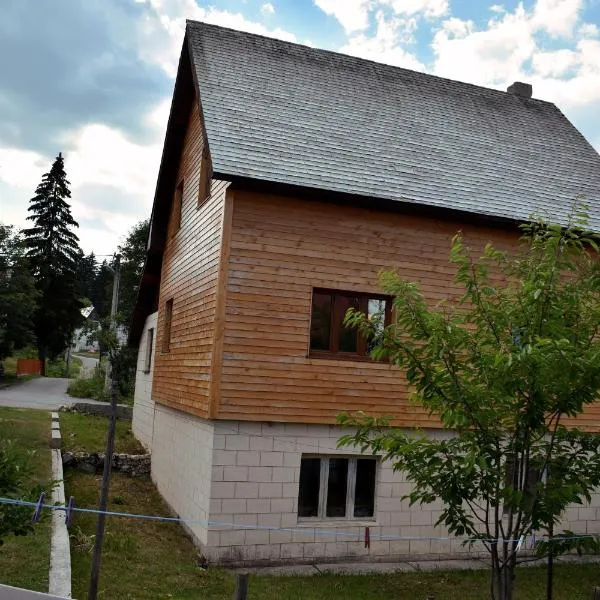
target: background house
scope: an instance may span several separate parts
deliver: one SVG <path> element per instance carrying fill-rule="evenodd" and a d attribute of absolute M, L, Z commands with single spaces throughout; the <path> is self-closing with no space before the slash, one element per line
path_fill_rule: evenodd
<path fill-rule="evenodd" d="M 389 364 L 370 361 L 364 341 L 340 325 L 345 309 L 354 304 L 386 321 L 390 303 L 379 292 L 377 274 L 381 268 L 397 268 L 404 277 L 419 281 L 429 301 L 436 302 L 454 293 L 453 272 L 447 261 L 450 240 L 459 228 L 473 249 L 491 241 L 504 249 L 516 244 L 519 223 L 536 213 L 564 222 L 576 196 L 588 199 L 594 228 L 600 226 L 600 157 L 554 105 L 531 97 L 531 87 L 517 82 L 505 93 L 197 22 L 187 23 L 154 204 L 147 259 L 130 337 L 139 350 L 133 426 L 136 434 L 152 451 L 152 476 L 165 499 L 184 520 L 207 558 L 226 562 L 366 558 L 465 552 L 435 524 L 439 506 L 410 507 L 399 499 L 410 487 L 386 462 L 336 448 L 341 432 L 334 419 L 342 411 L 365 410 L 375 414 L 394 414 L 397 426 L 425 428 L 430 436 L 443 435 L 438 422 L 408 400 L 400 372 Z M 570 509 L 566 516 L 570 529 L 600 531 L 595 498 L 592 506 Z M 596 407 L 581 417 L 581 427 L 600 428 L 600 413 Z M 373 541 L 364 545 L 367 526 Z"/>

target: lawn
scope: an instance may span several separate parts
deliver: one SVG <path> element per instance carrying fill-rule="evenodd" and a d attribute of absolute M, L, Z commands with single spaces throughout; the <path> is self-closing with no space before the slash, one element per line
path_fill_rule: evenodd
<path fill-rule="evenodd" d="M 39 591 L 47 591 L 50 547 L 50 519 L 48 516 L 36 526 L 35 534 L 25 537 L 7 537 L 3 546 L 0 547 L 0 582 L 7 584 Z M 35 450 L 34 469 L 34 481 L 46 484 L 51 479 L 51 455 L 49 447 L 50 427 L 50 417 L 49 412 L 21 409 L 0 408 L 0 439 L 12 439 L 24 451 Z"/>
<path fill-rule="evenodd" d="M 106 541 L 102 560 L 101 597 L 117 600 L 167 598 L 179 599 L 228 600 L 233 596 L 234 576 L 222 569 L 212 568 L 201 570 L 196 563 L 198 553 L 181 528 L 173 524 L 108 517 Z M 486 598 L 488 579 L 487 571 L 455 571 L 451 572 L 416 572 L 380 575 L 349 576 L 326 574 L 314 576 L 250 576 L 249 600 L 266 598 L 292 600 L 384 600 L 388 599 L 424 600 L 429 597 L 439 600 L 480 600 Z M 157 515 L 169 515 L 167 509 L 151 482 L 146 479 L 137 479 L 113 474 L 109 510 Z M 95 523 L 94 515 L 76 515 L 72 528 L 73 595 L 81 600 L 86 598 Z M 600 568 L 596 565 L 558 565 L 556 569 L 555 600 L 589 600 L 593 587 L 600 583 Z M 67 495 L 75 495 L 79 506 L 95 506 L 98 498 L 99 476 L 70 471 L 66 475 Z M 519 585 L 515 600 L 542 600 L 545 596 L 545 568 L 526 568 L 518 573 Z"/>
<path fill-rule="evenodd" d="M 109 421 L 106 417 L 89 415 L 73 412 L 60 412 L 60 420 L 62 443 L 62 451 L 73 451 L 104 452 Z M 131 421 L 117 420 L 117 427 L 115 443 L 115 453 L 142 454 L 146 452 L 141 445 L 135 438 L 131 429 Z"/>

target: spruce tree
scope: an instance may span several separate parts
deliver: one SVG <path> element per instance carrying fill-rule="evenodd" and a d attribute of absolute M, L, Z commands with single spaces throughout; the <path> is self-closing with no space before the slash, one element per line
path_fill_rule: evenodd
<path fill-rule="evenodd" d="M 77 268 L 82 256 L 77 235 L 73 231 L 78 225 L 71 215 L 71 209 L 68 200 L 71 196 L 64 166 L 64 160 L 60 152 L 48 173 L 44 174 L 28 209 L 30 215 L 26 218 L 33 222 L 34 226 L 23 231 L 27 250 L 27 257 L 31 271 L 36 281 L 36 286 L 40 294 L 34 320 L 35 331 L 39 356 L 43 366 L 47 357 L 54 357 L 66 349 L 69 344 L 74 330 L 82 321 L 80 310 L 83 306 L 78 295 Z"/>

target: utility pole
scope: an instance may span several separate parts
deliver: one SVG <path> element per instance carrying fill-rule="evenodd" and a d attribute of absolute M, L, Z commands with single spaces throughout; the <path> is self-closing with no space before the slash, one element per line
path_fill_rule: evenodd
<path fill-rule="evenodd" d="M 113 290 L 111 312 L 110 333 L 112 338 L 109 344 L 109 359 L 107 367 L 107 379 L 110 383 L 111 401 L 111 409 L 104 461 L 100 498 L 95 540 L 92 559 L 92 564 L 88 594 L 88 600 L 97 600 L 100 567 L 106 515 L 104 514 L 107 508 L 116 427 L 117 407 L 118 398 L 117 389 L 116 372 L 112 363 L 117 348 L 116 337 L 116 310 L 118 302 L 118 297 L 120 278 L 120 255 L 116 254 L 115 259 Z"/>
<path fill-rule="evenodd" d="M 118 306 L 120 278 L 120 255 L 116 253 L 114 268 L 112 269 L 113 275 L 113 285 L 110 318 L 110 328 L 112 333 L 116 336 L 116 315 Z M 106 368 L 104 389 L 108 394 L 111 390 L 111 381 L 112 365 L 111 366 L 110 356 Z"/>

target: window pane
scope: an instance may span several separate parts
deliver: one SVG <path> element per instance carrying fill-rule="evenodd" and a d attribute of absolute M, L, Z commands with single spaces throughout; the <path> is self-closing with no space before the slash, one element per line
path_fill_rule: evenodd
<path fill-rule="evenodd" d="M 310 348 L 313 350 L 324 350 L 326 351 L 330 349 L 330 333 L 332 306 L 332 295 L 315 292 L 313 294 L 312 308 L 311 327 Z"/>
<path fill-rule="evenodd" d="M 301 462 L 299 488 L 298 509 L 298 515 L 301 517 L 314 517 L 318 516 L 319 493 L 320 483 L 320 469 L 321 459 L 317 458 L 302 458 Z"/>
<path fill-rule="evenodd" d="M 375 478 L 376 479 L 376 459 L 357 459 L 356 481 L 354 509 L 354 517 L 372 517 L 374 514 Z"/>
<path fill-rule="evenodd" d="M 374 326 L 375 336 L 368 341 L 367 350 L 369 352 L 374 348 L 380 345 L 383 341 L 383 337 L 385 325 L 386 307 L 387 301 L 383 299 L 368 298 L 367 308 L 368 319 Z"/>
<path fill-rule="evenodd" d="M 346 517 L 347 480 L 348 470 L 348 459 L 342 458 L 333 458 L 329 460 L 329 467 L 328 490 L 326 513 L 326 517 Z"/>
<path fill-rule="evenodd" d="M 359 309 L 359 301 L 357 297 L 343 296 L 336 296 L 337 312 L 337 317 L 339 320 L 339 352 L 357 352 L 357 345 L 358 333 L 356 329 L 344 327 L 343 323 L 347 310 L 350 308 Z"/>

